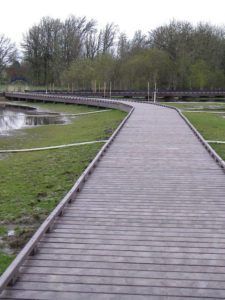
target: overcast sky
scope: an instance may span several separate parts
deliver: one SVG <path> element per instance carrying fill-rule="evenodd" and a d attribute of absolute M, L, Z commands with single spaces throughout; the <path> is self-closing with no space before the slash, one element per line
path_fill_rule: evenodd
<path fill-rule="evenodd" d="M 140 29 L 146 33 L 157 26 L 165 24 L 173 19 L 190 21 L 194 24 L 202 21 L 217 25 L 225 25 L 225 0 L 149 0 L 86 0 L 1 0 L 0 34 L 3 33 L 14 41 L 19 45 L 22 39 L 23 34 L 33 25 L 39 22 L 40 19 L 45 16 L 57 17 L 63 20 L 71 14 L 81 17 L 85 15 L 88 19 L 92 18 L 96 20 L 101 28 L 108 22 L 113 22 L 118 25 L 121 31 L 126 33 L 130 37 L 133 35 L 134 31 Z"/>

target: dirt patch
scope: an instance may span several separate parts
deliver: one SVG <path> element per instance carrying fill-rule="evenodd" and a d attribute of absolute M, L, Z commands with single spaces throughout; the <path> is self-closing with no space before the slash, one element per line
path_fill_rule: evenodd
<path fill-rule="evenodd" d="M 27 226 L 27 224 L 22 224 L 18 225 L 12 224 L 7 224 L 9 225 L 5 226 L 7 228 L 7 232 L 2 236 L 0 238 L 0 251 L 8 255 L 12 255 L 17 253 L 27 242 L 31 237 L 37 229 L 39 225 L 37 224 L 32 224 L 31 226 Z"/>

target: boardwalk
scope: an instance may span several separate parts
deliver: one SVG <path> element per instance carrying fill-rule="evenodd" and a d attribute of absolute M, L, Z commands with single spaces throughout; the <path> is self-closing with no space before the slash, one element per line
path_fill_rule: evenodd
<path fill-rule="evenodd" d="M 151 105 L 134 103 L 135 110 L 89 179 L 76 199 L 57 222 L 52 232 L 46 235 L 40 243 L 39 252 L 24 263 L 19 281 L 1 295 L 3 299 L 52 299 L 56 300 L 71 299 L 115 300 L 174 299 L 225 299 L 225 174 L 209 155 L 176 111 Z"/>

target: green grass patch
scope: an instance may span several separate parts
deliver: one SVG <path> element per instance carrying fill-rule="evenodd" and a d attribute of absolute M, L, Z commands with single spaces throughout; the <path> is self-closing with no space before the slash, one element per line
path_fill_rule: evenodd
<path fill-rule="evenodd" d="M 79 147 L 28 153 L 19 153 L 10 155 L 0 161 L 0 175 L 1 179 L 0 188 L 0 220 L 9 223 L 23 223 L 31 224 L 34 222 L 38 222 L 44 218 L 56 205 L 71 187 L 96 154 L 102 145 L 100 144 L 95 144 L 91 145 L 85 145 Z"/>
<path fill-rule="evenodd" d="M 0 224 L 0 236 L 4 236 L 7 232 L 7 228 L 6 230 L 5 226 L 1 226 Z"/>
<path fill-rule="evenodd" d="M 212 143 L 210 144 L 219 155 L 224 161 L 225 159 L 225 144 L 218 144 Z"/>
<path fill-rule="evenodd" d="M 187 103 L 183 102 L 164 102 L 164 104 L 178 108 L 182 110 L 182 112 L 206 140 L 225 141 L 225 102 L 191 102 Z M 213 148 L 219 155 L 225 161 L 225 144 L 220 144 L 210 143 Z M 194 111 L 202 110 L 208 113 L 202 112 L 195 112 Z M 192 110 L 193 112 L 186 112 Z M 224 111 L 224 114 L 220 113 Z M 215 112 L 220 112 L 218 114 Z"/>
<path fill-rule="evenodd" d="M 200 113 L 184 112 L 184 114 L 203 136 L 206 140 L 218 140 L 225 141 L 225 114 L 220 114 Z"/>
<path fill-rule="evenodd" d="M 178 108 L 182 110 L 182 112 L 206 140 L 225 141 L 225 108 L 225 103 L 217 102 L 209 102 L 201 103 L 197 102 L 187 103 L 177 103 L 172 102 L 168 103 L 164 103 L 164 104 Z M 211 145 L 216 152 L 220 155 L 223 160 L 225 160 L 225 144 L 219 144 L 211 143 Z M 202 112 L 194 112 L 198 110 L 204 110 L 208 113 Z M 224 113 L 216 113 L 217 111 L 220 112 L 224 112 Z M 192 110 L 193 112 L 186 112 Z"/>
<path fill-rule="evenodd" d="M 4 271 L 12 261 L 14 258 L 15 257 L 11 255 L 7 255 L 1 252 L 0 253 L 0 273 L 1 275 Z"/>
<path fill-rule="evenodd" d="M 178 102 L 163 102 L 160 104 L 163 104 L 178 108 L 182 110 L 197 110 L 214 111 L 225 111 L 225 102 Z"/>

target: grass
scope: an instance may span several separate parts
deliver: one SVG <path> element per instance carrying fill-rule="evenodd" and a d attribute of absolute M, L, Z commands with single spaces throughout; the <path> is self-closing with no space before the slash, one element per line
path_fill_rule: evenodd
<path fill-rule="evenodd" d="M 206 113 L 200 113 L 184 112 L 184 114 L 191 122 L 201 133 L 206 140 L 220 140 L 225 141 L 225 114 L 213 114 L 209 113 L 205 114 Z"/>
<path fill-rule="evenodd" d="M 0 226 L 0 237 L 5 235 L 7 232 L 6 228 L 4 227 L 6 226 Z"/>
<path fill-rule="evenodd" d="M 167 105 L 172 106 L 178 108 L 182 110 L 196 110 L 215 111 L 225 111 L 225 103 L 223 102 L 163 102 L 161 103 Z"/>
<path fill-rule="evenodd" d="M 5 253 L 0 252 L 0 274 L 4 272 L 4 271 L 10 263 L 11 263 L 15 256 L 11 255 L 3 254 Z"/>
<path fill-rule="evenodd" d="M 217 144 L 211 143 L 211 145 L 214 149 L 220 156 L 224 161 L 225 159 L 225 145 L 223 144 Z"/>
<path fill-rule="evenodd" d="M 172 103 L 164 103 L 170 106 L 176 107 L 182 110 L 183 113 L 196 128 L 206 140 L 225 141 L 225 103 L 218 102 L 208 103 L 210 102 L 204 103 L 176 103 L 170 102 Z M 219 144 L 211 143 L 211 145 L 214 149 L 221 157 L 225 161 L 225 144 Z M 196 110 L 204 110 L 208 113 L 202 112 L 194 112 Z M 220 113 L 217 114 L 216 112 L 220 112 L 224 110 L 224 114 Z M 192 110 L 193 112 L 187 112 Z"/>
<path fill-rule="evenodd" d="M 17 252 L 29 238 L 34 231 L 69 190 L 100 149 L 103 144 L 92 144 L 69 148 L 53 150 L 47 150 L 39 152 L 20 153 L 1 155 L 0 161 L 0 252 L 1 273 L 11 261 L 11 251 Z M 63 144 L 74 142 L 87 141 L 102 139 L 107 139 L 122 120 L 127 113 L 115 110 L 102 113 L 84 116 L 78 118 L 72 119 L 71 123 L 66 125 L 52 125 L 36 127 L 18 131 L 16 135 L 1 137 L 0 142 L 0 149 L 19 148 L 25 148 Z M 71 113 L 88 111 L 96 109 L 88 107 L 59 104 L 38 104 L 38 106 L 52 111 L 69 112 Z M 15 229 L 15 235 L 10 237 L 6 236 L 9 229 Z M 8 248 L 10 251 L 4 250 Z"/>
<path fill-rule="evenodd" d="M 0 220 L 6 223 L 12 223 L 31 224 L 44 218 L 55 206 L 70 188 L 85 168 L 86 168 L 101 146 L 98 144 L 93 145 L 86 145 L 80 147 L 29 153 L 19 153 L 10 155 L 0 161 L 0 176 L 2 179 L 0 185 Z"/>
<path fill-rule="evenodd" d="M 206 140 L 225 141 L 225 114 L 216 114 L 206 113 L 208 114 L 203 113 L 199 113 L 185 112 L 184 114 L 189 120 L 197 129 L 202 135 Z M 221 157 L 224 161 L 225 159 L 225 144 L 221 144 L 219 145 L 212 143 L 211 144 L 211 145 L 214 149 Z"/>

